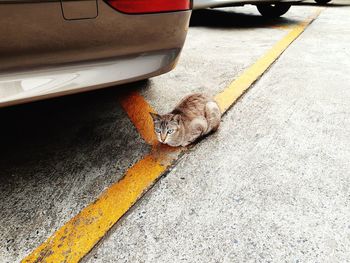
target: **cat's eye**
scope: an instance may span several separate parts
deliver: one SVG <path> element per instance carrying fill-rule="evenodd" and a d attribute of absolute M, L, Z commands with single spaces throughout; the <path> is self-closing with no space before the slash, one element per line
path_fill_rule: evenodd
<path fill-rule="evenodd" d="M 161 129 L 157 128 L 155 129 L 156 133 L 161 133 Z"/>
<path fill-rule="evenodd" d="M 169 134 L 171 134 L 175 131 L 173 129 L 169 129 L 167 132 Z"/>

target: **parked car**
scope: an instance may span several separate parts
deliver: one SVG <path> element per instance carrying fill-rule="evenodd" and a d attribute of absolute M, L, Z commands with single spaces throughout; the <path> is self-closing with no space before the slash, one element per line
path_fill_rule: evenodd
<path fill-rule="evenodd" d="M 266 17 L 275 18 L 281 16 L 287 12 L 291 8 L 292 3 L 304 1 L 302 0 L 245 0 L 193 0 L 193 9 L 199 9 L 219 7 L 238 6 L 242 6 L 248 4 L 256 5 L 258 10 L 260 14 Z"/>
<path fill-rule="evenodd" d="M 191 1 L 187 0 L 83 0 L 52 0 L 48 1 L 36 0 L 0 0 L 0 106 L 4 106 L 89 90 L 144 79 L 170 71 L 175 65 L 184 43 L 189 24 Z"/>

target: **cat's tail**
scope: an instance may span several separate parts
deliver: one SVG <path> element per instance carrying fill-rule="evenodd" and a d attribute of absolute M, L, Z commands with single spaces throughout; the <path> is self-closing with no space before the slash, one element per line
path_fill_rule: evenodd
<path fill-rule="evenodd" d="M 205 108 L 205 113 L 206 119 L 208 123 L 208 127 L 206 132 L 204 133 L 207 134 L 211 132 L 217 130 L 220 124 L 221 118 L 221 114 L 220 109 L 218 105 L 215 101 L 210 101 L 206 103 Z"/>

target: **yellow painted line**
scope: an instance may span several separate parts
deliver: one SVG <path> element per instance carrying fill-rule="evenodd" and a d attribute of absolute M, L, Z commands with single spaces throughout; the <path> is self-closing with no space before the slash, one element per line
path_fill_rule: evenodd
<path fill-rule="evenodd" d="M 130 92 L 132 93 L 123 96 L 120 100 L 121 105 L 140 134 L 143 139 L 149 144 L 153 144 L 156 140 L 153 130 L 153 123 L 150 117 L 149 112 L 155 113 L 154 109 L 147 103 L 141 95 L 135 92 Z"/>
<path fill-rule="evenodd" d="M 262 57 L 253 65 L 251 67 L 244 71 L 242 75 L 234 81 L 224 90 L 220 93 L 215 96 L 215 98 L 218 103 L 220 107 L 222 112 L 226 112 L 233 104 L 253 83 L 259 79 L 262 75 L 277 59 L 288 47 L 306 28 L 315 18 L 317 18 L 323 9 L 318 8 L 316 12 L 311 17 L 304 21 L 298 24 L 284 37 L 278 42 Z"/>
<path fill-rule="evenodd" d="M 289 31 L 290 29 L 290 25 L 286 24 L 284 25 L 275 25 L 269 26 L 269 28 L 283 30 L 287 30 Z"/>
<path fill-rule="evenodd" d="M 148 111 L 154 111 L 142 97 L 136 93 L 132 93 L 121 100 L 122 107 L 126 110 L 131 120 L 146 142 L 152 144 L 152 151 L 128 170 L 122 180 L 114 184 L 105 191 L 101 195 L 97 200 L 86 207 L 77 215 L 69 221 L 30 254 L 21 262 L 51 262 L 55 263 L 66 262 L 72 263 L 77 262 L 87 254 L 107 232 L 137 201 L 168 169 L 179 158 L 180 154 L 186 150 L 185 148 L 173 148 L 157 144 L 154 139 L 152 124 L 151 119 L 148 115 Z M 289 45 L 292 41 L 296 39 L 312 20 L 316 18 L 320 12 L 320 9 L 313 17 L 297 26 L 285 37 L 280 41 L 264 56 L 242 74 L 238 79 L 233 82 L 222 92 L 215 97 L 224 113 L 269 67 L 282 53 Z"/>
<path fill-rule="evenodd" d="M 85 208 L 76 216 L 57 231 L 47 240 L 36 249 L 27 257 L 21 262 L 51 262 L 55 263 L 64 262 L 77 262 L 93 248 L 94 246 L 106 233 L 128 210 L 155 181 L 167 168 L 171 163 L 171 159 L 167 160 L 165 165 L 162 158 L 154 158 L 155 154 L 149 154 L 129 169 L 123 179 L 113 185 L 99 197 L 96 201 Z M 175 160 L 178 157 L 174 155 Z"/>

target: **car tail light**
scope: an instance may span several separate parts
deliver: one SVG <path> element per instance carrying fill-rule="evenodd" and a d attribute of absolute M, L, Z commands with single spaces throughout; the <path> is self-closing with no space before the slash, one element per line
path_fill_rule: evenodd
<path fill-rule="evenodd" d="M 130 14 L 151 13 L 186 10 L 190 9 L 190 0 L 105 0 L 109 5 L 115 9 L 121 12 Z"/>

